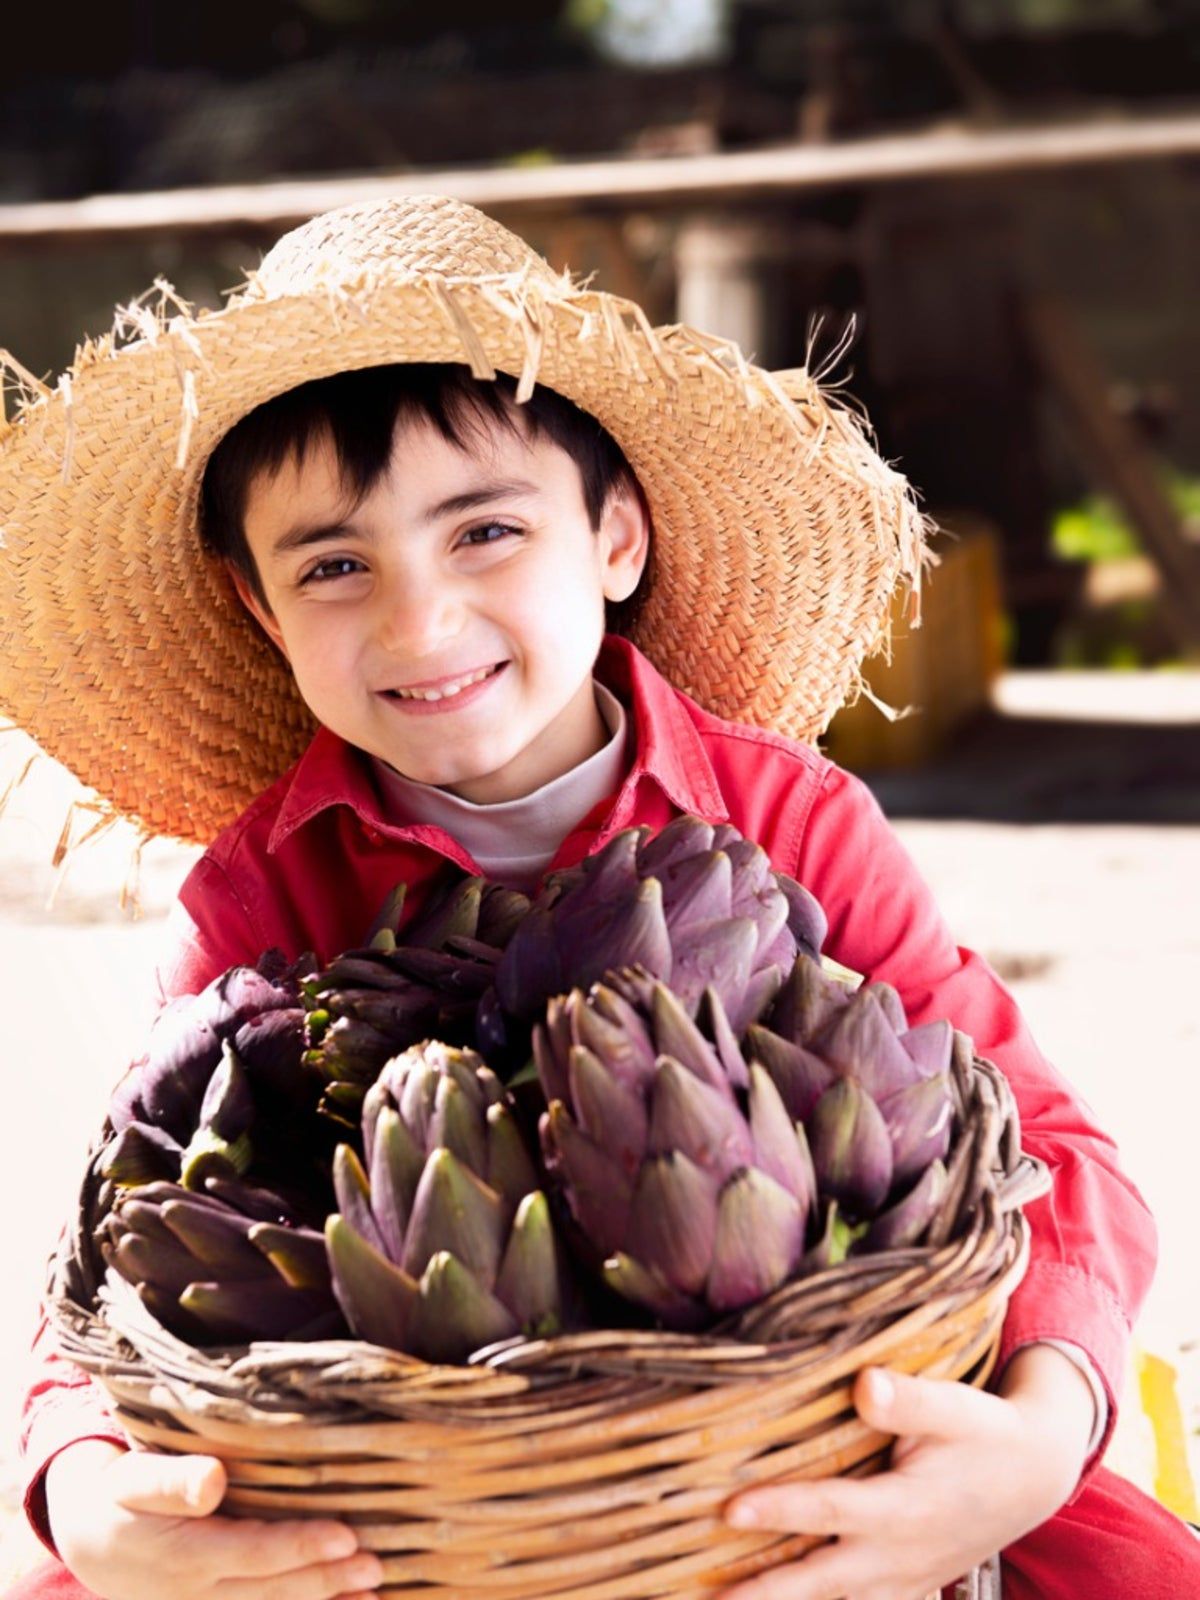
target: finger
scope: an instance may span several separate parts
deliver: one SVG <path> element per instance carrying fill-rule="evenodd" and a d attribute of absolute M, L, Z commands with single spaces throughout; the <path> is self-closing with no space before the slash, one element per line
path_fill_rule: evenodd
<path fill-rule="evenodd" d="M 238 1577 L 220 1583 L 215 1590 L 220 1600 L 333 1600 L 364 1593 L 371 1594 L 383 1580 L 383 1568 L 379 1557 L 368 1551 L 360 1551 L 347 1560 L 320 1563 L 299 1568 L 269 1577 Z"/>
<path fill-rule="evenodd" d="M 172 1456 L 146 1451 L 132 1450 L 113 1460 L 108 1469 L 113 1475 L 115 1499 L 125 1510 L 170 1516 L 203 1517 L 212 1513 L 220 1503 L 226 1487 L 225 1469 L 218 1459 L 205 1456 Z"/>
<path fill-rule="evenodd" d="M 844 1600 L 845 1596 L 862 1592 L 858 1586 L 863 1581 L 862 1562 L 840 1545 L 825 1545 L 805 1556 L 803 1560 L 773 1568 L 719 1593 L 714 1600 Z"/>
<path fill-rule="evenodd" d="M 900 1512 L 891 1480 L 886 1475 L 868 1479 L 828 1478 L 782 1482 L 747 1491 L 725 1503 L 724 1518 L 733 1528 L 769 1530 L 830 1537 L 860 1532 L 888 1525 L 885 1520 Z"/>
<path fill-rule="evenodd" d="M 979 1438 L 996 1434 L 1007 1414 L 1004 1401 L 956 1380 L 929 1379 L 868 1367 L 859 1374 L 852 1393 L 859 1417 L 873 1429 L 898 1435 L 922 1435 L 946 1439 Z"/>
<path fill-rule="evenodd" d="M 204 1563 L 214 1577 L 261 1582 L 308 1568 L 334 1567 L 360 1555 L 356 1533 L 348 1525 L 331 1520 L 290 1520 L 277 1522 L 221 1517 L 205 1530 Z M 376 1576 L 365 1582 L 344 1583 L 345 1590 L 367 1587 L 380 1580 Z M 377 1557 L 376 1566 L 368 1570 L 378 1572 Z"/>

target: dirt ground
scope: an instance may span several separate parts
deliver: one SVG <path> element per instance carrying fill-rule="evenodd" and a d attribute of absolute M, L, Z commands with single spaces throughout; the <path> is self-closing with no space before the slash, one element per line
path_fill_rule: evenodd
<path fill-rule="evenodd" d="M 1177 1365 L 1196 1478 L 1199 1422 L 1200 1276 L 1195 1271 L 1195 1130 L 1200 1121 L 1200 1031 L 1195 1004 L 1200 953 L 1200 674 L 1007 674 L 998 685 L 995 712 L 962 734 L 943 758 L 920 771 L 868 775 L 961 943 L 982 951 L 1010 985 L 1044 1050 L 1076 1085 L 1120 1143 L 1127 1170 L 1157 1214 L 1161 1247 L 1159 1275 L 1136 1332 L 1140 1343 Z M 90 1133 L 99 1124 L 108 1088 L 135 1047 L 148 1008 L 150 975 L 166 912 L 194 853 L 170 844 L 147 847 L 140 864 L 138 919 L 118 906 L 131 864 L 133 835 L 120 827 L 85 845 L 58 875 L 48 865 L 70 800 L 80 794 L 62 771 L 43 758 L 12 798 L 0 826 L 0 960 L 8 1067 L 0 1180 L 6 1289 L 0 1320 L 0 1588 L 35 1551 L 16 1508 L 18 1474 L 14 1449 L 24 1358 L 49 1248 L 71 1200 Z M 1144 1421 L 1129 1407 L 1117 1448 L 1131 1475 L 1144 1481 L 1151 1454 Z M 31 747 L 12 731 L 0 739 L 0 795 L 24 766 Z"/>

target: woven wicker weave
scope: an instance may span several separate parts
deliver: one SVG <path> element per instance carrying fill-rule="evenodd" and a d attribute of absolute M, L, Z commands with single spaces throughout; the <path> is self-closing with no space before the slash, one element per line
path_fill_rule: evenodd
<path fill-rule="evenodd" d="M 354 1523 L 362 1545 L 381 1553 L 387 1596 L 420 1585 L 455 1600 L 621 1600 L 697 1595 L 805 1551 L 816 1539 L 731 1530 L 719 1510 L 733 1491 L 778 1478 L 878 1471 L 891 1441 L 858 1420 L 849 1397 L 854 1375 L 866 1364 L 982 1385 L 989 1375 L 1008 1297 L 1025 1269 L 1028 1241 L 1020 1205 L 1046 1188 L 1046 1169 L 1020 1152 L 1015 1107 L 1005 1081 L 988 1062 L 953 1068 L 959 1111 L 946 1200 L 927 1245 L 852 1259 L 786 1287 L 703 1336 L 615 1329 L 495 1346 L 469 1367 L 436 1366 L 357 1342 L 275 1343 L 199 1352 L 153 1322 L 127 1283 L 103 1275 L 91 1239 L 109 1198 L 91 1163 L 76 1224 L 52 1268 L 51 1313 L 65 1352 L 103 1382 L 130 1437 L 148 1448 L 211 1453 L 225 1460 L 230 1485 L 223 1509 L 257 1516 L 332 1515 Z"/>

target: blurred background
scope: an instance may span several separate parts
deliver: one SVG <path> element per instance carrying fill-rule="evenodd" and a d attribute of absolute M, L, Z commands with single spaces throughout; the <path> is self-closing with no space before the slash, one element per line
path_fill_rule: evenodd
<path fill-rule="evenodd" d="M 0 346 L 45 380 L 69 365 L 79 338 L 108 331 L 114 311 L 163 277 L 194 304 L 216 307 L 282 231 L 318 210 L 384 192 L 444 190 L 483 206 L 570 270 L 644 304 L 653 322 L 683 321 L 736 339 L 763 366 L 809 366 L 868 411 L 883 453 L 910 475 L 940 530 L 919 629 L 898 609 L 892 657 L 867 666 L 871 695 L 837 715 L 824 746 L 872 785 L 964 943 L 984 952 L 1019 998 L 1044 1049 L 1094 1106 L 1159 1218 L 1161 1272 L 1141 1322 L 1114 1464 L 1194 1520 L 1200 1306 L 1193 1169 L 1200 1034 L 1191 1005 L 1200 955 L 1200 327 L 1195 290 L 1200 222 L 1200 4 L 1179 0 L 513 0 L 503 8 L 446 0 L 434 8 L 383 0 L 105 1 L 64 23 L 54 7 L 25 8 L 21 44 L 0 54 Z M 12 1290 L 0 1315 L 0 1580 L 28 1559 L 10 1450 L 25 1347 L 47 1253 L 111 1083 L 137 1047 L 162 920 L 195 851 L 113 827 L 88 840 L 87 790 L 13 729 L 0 735 L 0 936 L 10 1066 L 0 1196 Z"/>

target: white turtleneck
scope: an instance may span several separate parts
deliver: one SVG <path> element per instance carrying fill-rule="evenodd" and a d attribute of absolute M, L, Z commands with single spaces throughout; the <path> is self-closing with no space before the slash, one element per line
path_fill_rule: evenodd
<path fill-rule="evenodd" d="M 409 822 L 438 826 L 455 838 L 471 855 L 487 878 L 528 893 L 536 888 L 563 839 L 598 802 L 618 788 L 626 772 L 626 713 L 620 701 L 604 686 L 593 679 L 597 707 L 611 736 L 601 749 L 574 768 L 526 796 L 491 804 L 475 804 L 439 787 L 411 780 L 377 757 L 372 759 L 383 794 L 397 818 Z"/>

